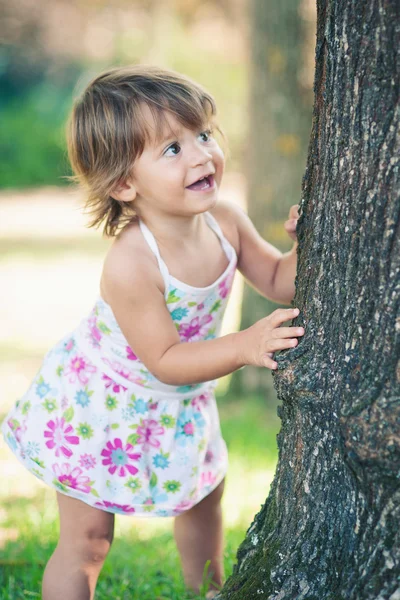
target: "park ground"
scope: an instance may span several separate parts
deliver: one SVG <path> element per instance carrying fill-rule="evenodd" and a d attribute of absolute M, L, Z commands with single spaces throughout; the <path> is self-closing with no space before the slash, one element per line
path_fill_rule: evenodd
<path fill-rule="evenodd" d="M 109 243 L 97 231 L 85 229 L 85 219 L 79 208 L 81 197 L 75 189 L 54 187 L 34 190 L 0 192 L 0 312 L 1 316 L 0 341 L 0 423 L 14 402 L 25 390 L 37 371 L 46 350 L 79 322 L 96 298 L 103 256 Z M 218 389 L 222 429 L 230 452 L 230 466 L 223 503 L 226 529 L 226 572 L 230 573 L 234 563 L 236 550 L 254 516 L 266 498 L 274 473 L 277 455 L 276 440 L 279 424 L 276 414 L 276 399 L 272 390 L 269 398 L 252 395 L 245 397 L 232 397 L 227 392 L 228 380 L 224 379 Z M 58 526 L 54 493 L 24 470 L 0 438 L 1 485 L 0 490 L 0 600 L 18 600 L 24 598 L 40 598 L 40 581 L 43 567 L 56 543 Z M 180 574 L 178 556 L 173 542 L 171 518 L 138 520 L 117 515 L 115 543 L 99 580 L 97 599 L 134 600 L 184 600 L 185 594 Z M 226 333 L 238 327 L 242 282 L 237 279 L 224 327 Z M 244 183 L 239 175 L 229 174 L 222 193 L 243 205 Z"/>

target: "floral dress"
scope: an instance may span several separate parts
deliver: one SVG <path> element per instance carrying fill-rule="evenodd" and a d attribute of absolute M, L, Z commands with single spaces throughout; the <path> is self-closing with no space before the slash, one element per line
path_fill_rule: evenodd
<path fill-rule="evenodd" d="M 132 351 L 117 322 L 109 305 L 100 297 L 91 312 L 74 331 L 67 335 L 45 356 L 42 366 L 27 392 L 16 404 L 2 424 L 3 436 L 13 452 L 33 474 L 58 491 L 105 511 L 142 516 L 174 516 L 190 508 L 211 492 L 224 478 L 227 468 L 227 449 L 221 433 L 214 391 L 216 381 L 178 387 L 165 384 L 155 378 Z M 230 262 L 225 271 L 211 286 L 199 288 L 188 285 L 170 276 L 153 235 L 144 223 L 140 222 L 141 231 L 157 259 L 165 284 L 165 302 L 182 342 L 209 340 L 219 335 L 222 319 L 236 268 L 236 252 L 223 235 L 217 222 L 209 213 L 204 213 L 207 223 L 219 238 Z"/>

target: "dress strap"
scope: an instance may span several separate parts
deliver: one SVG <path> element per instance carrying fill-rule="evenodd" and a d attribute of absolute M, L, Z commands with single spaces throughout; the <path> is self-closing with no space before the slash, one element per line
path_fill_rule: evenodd
<path fill-rule="evenodd" d="M 139 225 L 142 233 L 151 250 L 155 256 L 157 260 L 160 271 L 164 281 L 165 287 L 165 295 L 168 296 L 169 278 L 169 272 L 167 267 L 164 261 L 161 256 L 155 237 L 143 221 L 139 219 Z"/>
<path fill-rule="evenodd" d="M 211 229 L 216 233 L 227 256 L 228 260 L 232 259 L 233 255 L 236 255 L 236 251 L 224 235 L 217 221 L 209 212 L 205 212 L 205 217 L 208 224 Z"/>

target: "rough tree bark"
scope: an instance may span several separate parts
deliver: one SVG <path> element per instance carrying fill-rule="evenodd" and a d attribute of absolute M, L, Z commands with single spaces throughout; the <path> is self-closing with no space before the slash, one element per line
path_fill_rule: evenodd
<path fill-rule="evenodd" d="M 307 168 L 304 178 L 299 227 L 299 261 L 295 304 L 302 312 L 296 322 L 305 326 L 306 335 L 296 348 L 280 354 L 275 384 L 280 400 L 281 431 L 278 436 L 279 462 L 270 494 L 238 551 L 238 565 L 218 598 L 229 600 L 400 600 L 400 390 L 399 341 L 400 335 L 399 298 L 400 294 L 399 103 L 400 6 L 397 0 L 318 0 L 314 114 Z"/>

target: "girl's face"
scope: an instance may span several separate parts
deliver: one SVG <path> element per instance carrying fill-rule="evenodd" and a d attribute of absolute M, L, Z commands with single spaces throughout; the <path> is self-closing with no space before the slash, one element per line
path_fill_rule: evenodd
<path fill-rule="evenodd" d="M 169 126 L 160 138 L 147 143 L 141 156 L 135 161 L 132 181 L 136 195 L 134 205 L 140 215 L 153 214 L 190 217 L 209 210 L 215 206 L 218 192 L 224 169 L 224 154 L 209 129 L 194 131 L 186 128 L 169 112 L 165 116 Z M 142 109 L 150 131 L 155 131 L 155 122 L 150 109 L 146 106 Z"/>

